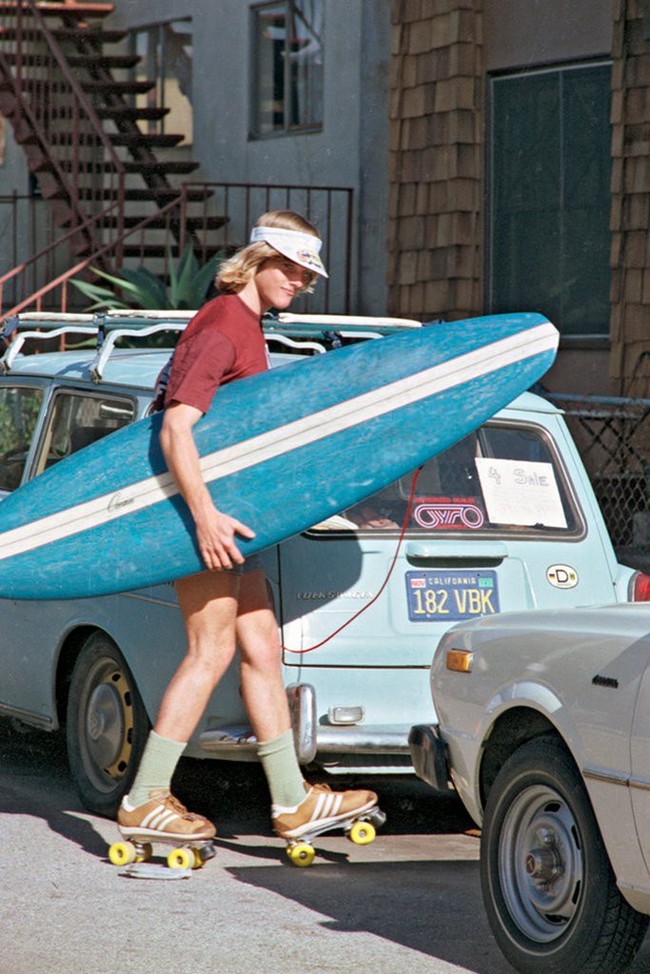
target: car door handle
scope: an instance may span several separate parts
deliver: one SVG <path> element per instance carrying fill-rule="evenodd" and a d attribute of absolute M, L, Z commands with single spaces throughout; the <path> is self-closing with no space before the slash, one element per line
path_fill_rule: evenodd
<path fill-rule="evenodd" d="M 500 542 L 465 542 L 409 541 L 406 546 L 406 559 L 413 564 L 437 564 L 447 566 L 451 564 L 472 564 L 474 567 L 499 564 L 508 557 L 508 550 L 506 545 Z"/>

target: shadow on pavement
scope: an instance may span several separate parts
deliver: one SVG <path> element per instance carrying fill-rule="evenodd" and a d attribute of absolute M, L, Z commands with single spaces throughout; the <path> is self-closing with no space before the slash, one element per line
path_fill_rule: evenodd
<path fill-rule="evenodd" d="M 321 921 L 323 927 L 330 931 L 371 933 L 383 939 L 480 974 L 504 974 L 511 969 L 499 953 L 489 930 L 480 898 L 477 862 L 457 861 L 442 861 L 346 863 L 344 867 L 334 864 L 317 862 L 307 869 L 254 867 L 229 869 L 230 873 L 242 883 L 276 893 L 328 918 Z M 480 955 L 477 959 L 477 943 L 484 944 Z"/>
<path fill-rule="evenodd" d="M 252 857 L 251 866 L 229 867 L 228 872 L 239 882 L 271 892 L 319 913 L 324 930 L 347 932 L 363 931 L 481 974 L 503 974 L 510 969 L 494 944 L 481 903 L 477 862 L 458 859 L 358 862 L 344 851 L 319 846 L 317 860 L 309 869 L 296 869 L 280 852 L 277 841 L 270 844 L 269 795 L 260 766 L 184 759 L 179 767 L 173 789 L 188 806 L 215 818 L 219 829 L 218 844 Z M 0 813 L 40 817 L 50 828 L 98 859 L 106 856 L 106 841 L 81 806 L 69 773 L 63 735 L 21 730 L 8 719 L 0 719 Z M 381 835 L 424 835 L 477 833 L 457 799 L 440 799 L 418 780 L 402 778 L 342 780 L 335 778 L 331 782 L 335 789 L 357 784 L 376 788 L 388 819 Z M 650 936 L 629 973 L 650 974 Z M 236 836 L 258 836 L 256 843 L 237 843 Z"/>
<path fill-rule="evenodd" d="M 52 829 L 72 839 L 94 856 L 105 851 L 105 842 L 89 824 L 74 813 L 85 813 L 71 779 L 67 761 L 64 734 L 51 734 L 26 728 L 7 719 L 0 719 L 0 765 L 1 769 L 0 812 L 35 815 L 47 820 Z M 217 823 L 219 838 L 225 842 L 243 834 L 271 835 L 269 812 L 270 800 L 267 786 L 260 766 L 256 763 L 215 762 L 211 760 L 183 759 L 173 781 L 174 792 L 188 807 L 211 818 Z M 408 776 L 392 776 L 381 779 L 361 776 L 353 780 L 312 773 L 310 781 L 327 780 L 335 790 L 350 787 L 370 787 L 378 792 L 380 805 L 388 816 L 382 834 L 422 834 L 461 833 L 474 827 L 457 798 L 440 799 L 424 783 Z"/>

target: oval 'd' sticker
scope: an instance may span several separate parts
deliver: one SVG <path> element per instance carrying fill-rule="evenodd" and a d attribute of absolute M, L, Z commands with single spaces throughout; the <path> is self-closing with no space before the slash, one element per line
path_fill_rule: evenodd
<path fill-rule="evenodd" d="M 546 572 L 547 581 L 554 587 L 562 589 L 570 589 L 574 587 L 578 584 L 578 574 L 571 566 L 557 564 L 549 567 Z"/>

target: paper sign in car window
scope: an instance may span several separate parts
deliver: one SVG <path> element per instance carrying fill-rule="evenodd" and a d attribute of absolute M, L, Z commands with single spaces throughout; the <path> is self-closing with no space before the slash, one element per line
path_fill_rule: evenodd
<path fill-rule="evenodd" d="M 542 462 L 509 460 L 489 458 L 475 458 L 489 520 L 493 523 L 527 526 L 540 525 L 548 527 L 566 528 L 567 524 L 552 464 Z"/>

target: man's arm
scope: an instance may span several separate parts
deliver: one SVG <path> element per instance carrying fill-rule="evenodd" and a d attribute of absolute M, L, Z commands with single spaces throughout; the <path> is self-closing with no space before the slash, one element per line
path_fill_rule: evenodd
<path fill-rule="evenodd" d="M 246 538 L 253 538 L 255 533 L 235 519 L 217 510 L 201 474 L 198 451 L 191 430 L 202 414 L 198 408 L 174 401 L 165 411 L 160 436 L 161 447 L 168 467 L 194 519 L 199 550 L 207 568 L 211 570 L 232 568 L 233 563 L 240 564 L 245 561 L 235 542 L 236 533 Z"/>

